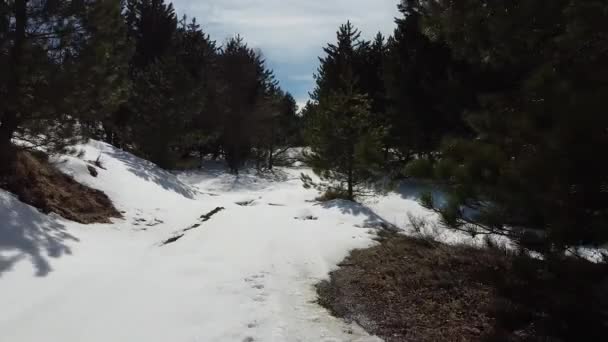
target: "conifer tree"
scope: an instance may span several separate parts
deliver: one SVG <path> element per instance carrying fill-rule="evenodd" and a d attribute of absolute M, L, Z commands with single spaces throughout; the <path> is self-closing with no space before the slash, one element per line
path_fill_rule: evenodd
<path fill-rule="evenodd" d="M 264 99 L 258 109 L 259 113 L 258 125 L 256 127 L 256 151 L 257 155 L 258 169 L 265 168 L 272 170 L 276 161 L 282 157 L 288 150 L 299 142 L 299 119 L 297 115 L 297 106 L 295 100 L 291 94 L 284 92 L 276 86 L 272 86 Z"/>
<path fill-rule="evenodd" d="M 341 25 L 337 33 L 337 44 L 330 43 L 324 49 L 325 57 L 319 58 L 320 62 L 319 68 L 315 76 L 316 82 L 316 86 L 311 95 L 312 100 L 319 102 L 325 97 L 329 96 L 333 92 L 346 91 L 349 87 L 358 86 L 358 80 L 352 79 L 353 84 L 346 85 L 343 79 L 345 74 L 349 73 L 351 77 L 356 77 L 355 61 L 358 57 L 356 53 L 362 43 L 360 39 L 361 33 L 349 21 L 345 24 Z"/>
<path fill-rule="evenodd" d="M 354 200 L 358 197 L 369 193 L 372 185 L 379 177 L 382 164 L 381 143 L 384 133 L 382 129 L 374 124 L 370 109 L 370 102 L 365 95 L 358 94 L 354 91 L 354 87 L 350 87 L 342 92 L 337 92 L 324 99 L 315 110 L 310 124 L 305 134 L 311 152 L 306 155 L 307 161 L 314 171 L 325 182 L 320 184 L 313 182 L 309 176 L 302 175 L 305 187 L 315 187 L 321 190 L 337 193 L 349 200 Z"/>
<path fill-rule="evenodd" d="M 369 43 L 360 41 L 360 32 L 349 22 L 341 26 L 337 34 L 337 45 L 329 44 L 325 51 L 327 56 L 322 59 L 317 76 L 317 85 L 313 93 L 314 107 L 307 110 L 305 138 L 312 151 L 306 156 L 315 173 L 321 177 L 323 183 L 317 184 L 308 176 L 301 175 L 305 186 L 328 190 L 350 200 L 366 193 L 368 188 L 378 177 L 382 159 L 382 142 L 384 130 L 373 117 L 371 110 L 371 101 L 368 95 L 362 92 L 361 77 L 357 72 L 362 64 Z"/>
<path fill-rule="evenodd" d="M 267 114 L 265 101 L 269 100 L 268 96 L 271 88 L 276 86 L 276 81 L 271 71 L 266 68 L 264 60 L 260 54 L 247 46 L 242 37 L 238 36 L 229 40 L 223 48 L 218 61 L 218 73 L 221 77 L 217 97 L 220 122 L 220 128 L 221 142 L 228 165 L 232 172 L 237 173 L 251 155 L 257 138 L 256 130 L 265 121 L 263 117 Z"/>
<path fill-rule="evenodd" d="M 120 100 L 125 90 L 122 74 L 124 69 L 119 58 L 114 55 L 124 42 L 119 35 L 124 28 L 121 21 L 119 2 L 93 1 L 88 2 L 11 0 L 0 3 L 0 152 L 3 166 L 11 157 L 12 139 L 17 136 L 22 140 L 27 140 L 34 146 L 44 147 L 48 153 L 60 150 L 83 137 L 83 122 L 113 108 Z"/>
<path fill-rule="evenodd" d="M 387 91 L 387 116 L 390 123 L 390 133 L 386 144 L 400 153 L 400 159 L 407 161 L 417 156 L 425 156 L 430 157 L 438 150 L 441 139 L 445 136 L 467 134 L 461 116 L 462 109 L 474 102 L 474 98 L 467 85 L 463 76 L 466 72 L 466 66 L 453 60 L 448 47 L 440 39 L 432 40 L 424 34 L 421 23 L 427 13 L 418 0 L 403 0 L 398 8 L 403 16 L 396 21 L 397 27 L 388 43 L 385 65 L 385 84 Z"/>
<path fill-rule="evenodd" d="M 514 238 L 526 247 L 537 249 L 546 253 L 561 252 L 569 246 L 606 241 L 608 218 L 608 163 L 596 152 L 608 149 L 608 117 L 605 112 L 608 89 L 606 85 L 608 41 L 607 3 L 600 1 L 565 1 L 544 1 L 484 2 L 486 6 L 479 6 L 478 1 L 461 1 L 459 6 L 451 6 L 444 2 L 434 2 L 428 9 L 431 14 L 425 24 L 432 36 L 446 38 L 456 56 L 472 63 L 479 71 L 477 91 L 481 99 L 480 108 L 469 110 L 467 121 L 476 133 L 474 139 L 447 140 L 443 145 L 441 160 L 433 172 L 452 186 L 448 205 L 438 208 L 446 224 L 456 228 L 474 232 L 503 234 Z M 542 231 L 542 234 L 526 234 L 530 230 Z M 432 201 L 427 197 L 426 204 L 432 208 Z M 480 22 L 473 18 L 490 18 Z"/>

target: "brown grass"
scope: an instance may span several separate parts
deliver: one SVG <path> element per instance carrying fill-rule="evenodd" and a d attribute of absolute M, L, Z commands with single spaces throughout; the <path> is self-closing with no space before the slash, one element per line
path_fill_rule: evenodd
<path fill-rule="evenodd" d="M 380 245 L 367 249 L 353 251 L 338 270 L 332 273 L 330 281 L 318 284 L 319 302 L 337 316 L 356 322 L 369 332 L 390 342 L 405 341 L 593 341 L 593 337 L 608 333 L 605 292 L 608 288 L 608 273 L 605 265 L 597 265 L 577 260 L 559 260 L 559 266 L 522 256 L 509 255 L 499 249 L 479 249 L 462 246 L 449 246 L 428 240 L 384 234 Z"/>
<path fill-rule="evenodd" d="M 23 151 L 18 151 L 4 176 L 0 185 L 7 190 L 15 194 L 23 202 L 33 206 L 45 213 L 53 212 L 67 219 L 85 224 L 96 223 L 110 223 L 110 218 L 117 218 L 121 217 L 109 198 L 102 192 L 83 185 L 58 170 L 48 162 L 46 156 Z"/>

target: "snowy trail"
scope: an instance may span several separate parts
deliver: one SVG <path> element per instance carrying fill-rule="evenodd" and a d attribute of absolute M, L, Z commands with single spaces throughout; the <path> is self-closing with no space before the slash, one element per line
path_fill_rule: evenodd
<path fill-rule="evenodd" d="M 354 341 L 358 342 L 379 341 L 360 329 L 330 316 L 328 312 L 316 304 L 315 284 L 322 279 L 354 248 L 362 248 L 372 244 L 373 229 L 363 228 L 376 219 L 354 204 L 343 202 L 320 205 L 311 202 L 317 193 L 302 188 L 298 175 L 307 169 L 281 169 L 272 177 L 247 174 L 236 177 L 226 174 L 216 165 L 200 172 L 175 176 L 156 169 L 152 165 L 104 144 L 92 142 L 84 147 L 87 158 L 92 159 L 101 153 L 107 169 L 97 178 L 90 178 L 82 161 L 71 157 L 61 167 L 77 179 L 108 193 L 125 216 L 111 225 L 84 226 L 52 216 L 46 216 L 21 203 L 5 192 L 0 194 L 0 341 L 104 341 L 238 341 Z M 178 241 L 162 246 L 161 242 L 197 222 L 201 226 L 190 230 Z M 201 224 L 200 217 L 218 207 L 226 208 Z"/>
<path fill-rule="evenodd" d="M 435 221 L 437 216 L 422 208 L 416 201 L 421 185 L 403 183 L 395 192 L 367 201 L 365 206 L 344 201 L 333 201 L 321 204 L 315 202 L 316 191 L 304 189 L 299 178 L 301 171 L 315 177 L 308 168 L 280 168 L 273 174 L 244 173 L 237 177 L 226 173 L 221 163 L 209 163 L 201 170 L 176 176 L 130 154 L 103 143 L 93 141 L 81 146 L 83 158 L 63 157 L 58 166 L 79 181 L 107 193 L 124 217 L 110 224 L 83 226 L 52 215 L 47 216 L 22 203 L 6 192 L 0 191 L 0 342 L 109 342 L 192 342 L 252 342 L 256 341 L 279 342 L 370 342 L 379 340 L 360 329 L 333 317 L 316 303 L 315 284 L 324 279 L 352 249 L 370 246 L 379 223 L 391 223 L 407 233 L 414 233 L 408 222 L 408 213 Z M 448 230 L 436 231 L 431 224 L 427 232 L 442 242 L 483 244 L 483 239 Z M 86 161 L 99 158 L 104 166 L 95 179 L 89 175 Z M 162 243 L 181 233 L 181 238 L 168 244 Z"/>

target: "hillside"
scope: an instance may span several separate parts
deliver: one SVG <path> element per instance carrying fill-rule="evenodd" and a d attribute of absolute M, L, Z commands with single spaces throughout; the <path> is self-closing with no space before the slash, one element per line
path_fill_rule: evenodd
<path fill-rule="evenodd" d="M 152 164 L 106 144 L 94 141 L 79 147 L 86 153 L 80 158 L 65 156 L 54 160 L 60 169 L 80 182 L 106 193 L 124 217 L 109 224 L 83 225 L 66 220 L 54 214 L 46 215 L 23 203 L 7 192 L 0 192 L 0 300 L 3 304 L 0 323 L 3 338 L 12 341 L 39 341 L 41 335 L 60 341 L 297 341 L 374 340 L 357 327 L 345 324 L 317 305 L 314 285 L 327 276 L 351 249 L 372 246 L 375 230 L 383 220 L 364 206 L 338 201 L 319 204 L 312 201 L 318 194 L 302 187 L 298 174 L 311 171 L 304 168 L 282 168 L 271 174 L 244 173 L 237 177 L 226 173 L 220 163 L 209 163 L 203 170 L 175 175 L 159 169 Z M 99 158 L 104 167 L 95 178 L 88 173 L 86 161 Z M 181 234 L 180 240 L 164 245 L 164 241 Z"/>

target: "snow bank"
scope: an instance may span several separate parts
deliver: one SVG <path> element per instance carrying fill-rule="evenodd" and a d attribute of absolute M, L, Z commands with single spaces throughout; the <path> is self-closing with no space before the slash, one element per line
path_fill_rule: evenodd
<path fill-rule="evenodd" d="M 60 156 L 54 160 L 57 165 L 63 172 L 72 176 L 78 181 L 105 192 L 120 207 L 127 208 L 157 207 L 158 200 L 169 201 L 165 206 L 171 206 L 187 199 L 194 199 L 196 192 L 190 187 L 182 182 L 174 175 L 159 168 L 154 164 L 105 143 L 96 141 L 92 141 L 87 144 L 75 146 L 76 149 L 84 154 L 78 157 L 68 156 Z M 104 169 L 98 169 L 99 177 L 91 177 L 87 169 L 88 162 L 99 160 Z"/>
<path fill-rule="evenodd" d="M 239 177 L 228 174 L 220 163 L 211 163 L 200 171 L 176 175 L 159 169 L 152 164 L 106 144 L 94 141 L 78 147 L 85 153 L 82 157 L 63 156 L 55 160 L 61 169 L 79 181 L 107 193 L 125 217 L 110 224 L 83 226 L 55 216 L 44 215 L 0 190 L 0 340 L 21 342 L 30 341 L 166 341 L 378 341 L 357 327 L 342 322 L 314 303 L 316 296 L 314 285 L 323 278 L 354 248 L 363 248 L 372 244 L 372 229 L 364 228 L 373 215 L 343 203 L 320 205 L 311 202 L 317 194 L 302 187 L 298 174 L 308 169 L 279 169 L 273 174 L 242 173 Z M 96 178 L 88 174 L 87 165 L 99 157 L 103 167 Z M 162 241 L 189 227 L 182 238 L 172 244 L 161 246 Z M 226 208 L 206 221 L 203 216 L 216 207 Z"/>
<path fill-rule="evenodd" d="M 369 342 L 378 340 L 356 327 L 335 318 L 315 303 L 316 295 L 314 285 L 323 280 L 352 249 L 372 246 L 375 228 L 388 222 L 413 235 L 407 213 L 433 220 L 437 217 L 416 202 L 421 186 L 404 183 L 395 192 L 371 200 L 365 205 L 336 200 L 321 204 L 313 200 L 319 193 L 302 187 L 300 172 L 316 178 L 308 168 L 277 168 L 273 174 L 246 170 L 237 176 L 227 173 L 222 163 L 208 162 L 199 171 L 174 174 L 161 170 L 153 164 L 104 143 L 93 141 L 78 147 L 85 153 L 81 158 L 64 156 L 55 160 L 61 169 L 79 181 L 107 193 L 125 217 L 110 224 L 84 226 L 52 215 L 47 216 L 20 202 L 8 193 L 0 191 L 0 340 L 13 342 L 48 341 L 77 342 L 254 341 Z M 441 229 L 439 240 L 450 243 L 481 243 L 465 234 Z M 96 178 L 88 174 L 87 165 L 99 157 L 103 167 Z M 161 244 L 177 232 L 184 236 L 170 245 Z M 225 208 L 211 217 L 206 215 L 217 207 Z"/>
<path fill-rule="evenodd" d="M 437 241 L 448 244 L 463 244 L 481 247 L 485 245 L 486 236 L 482 235 L 478 235 L 474 237 L 464 232 L 447 229 L 440 224 L 438 214 L 421 206 L 418 201 L 422 193 L 427 192 L 431 192 L 435 201 L 439 203 L 445 202 L 445 195 L 439 190 L 431 184 L 409 180 L 405 180 L 400 182 L 396 188 L 385 196 L 378 196 L 365 201 L 365 204 L 381 217 L 402 230 L 404 234 L 413 236 L 422 235 L 432 236 Z M 493 235 L 489 237 L 495 244 L 509 248 L 515 247 L 511 241 L 503 236 Z M 416 231 L 410 221 L 410 216 L 426 221 L 426 226 L 422 228 L 421 233 Z"/>

